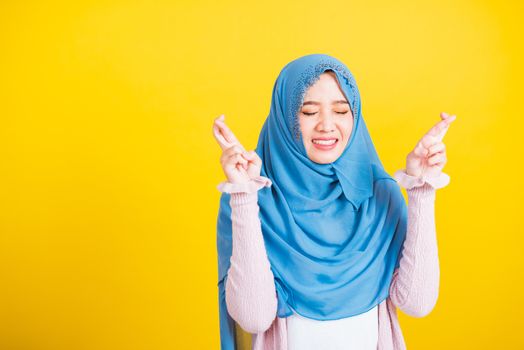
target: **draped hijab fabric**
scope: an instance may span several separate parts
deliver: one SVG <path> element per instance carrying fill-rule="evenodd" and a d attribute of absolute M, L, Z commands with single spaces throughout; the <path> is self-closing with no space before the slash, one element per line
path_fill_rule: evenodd
<path fill-rule="evenodd" d="M 303 316 L 318 320 L 334 320 L 359 314 L 367 311 L 387 298 L 394 269 L 398 267 L 407 226 L 407 206 L 397 183 L 384 169 L 373 144 L 362 116 L 360 94 L 353 75 L 340 60 L 325 54 L 311 54 L 293 60 L 282 69 L 273 87 L 270 113 L 263 124 L 255 150 L 262 160 L 261 175 L 272 179 L 272 186 L 258 191 L 259 216 L 266 250 L 275 279 L 278 301 L 277 317 L 286 317 L 296 312 Z M 303 142 L 297 115 L 307 90 L 327 69 L 335 72 L 338 83 L 351 107 L 354 123 L 350 138 L 341 156 L 332 163 L 318 164 L 308 158 Z M 232 251 L 232 232 L 230 194 L 222 192 L 217 223 L 217 247 L 218 253 L 220 333 L 222 350 L 237 350 L 234 341 L 234 321 L 227 312 L 225 297 L 225 287 Z"/>

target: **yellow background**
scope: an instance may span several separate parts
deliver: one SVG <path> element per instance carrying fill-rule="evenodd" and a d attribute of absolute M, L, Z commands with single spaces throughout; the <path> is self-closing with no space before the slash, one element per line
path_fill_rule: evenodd
<path fill-rule="evenodd" d="M 254 149 L 262 123 L 268 114 L 273 83 L 284 64 L 308 53 L 326 53 L 341 59 L 353 72 L 361 90 L 364 117 L 382 161 L 390 174 L 403 167 L 406 155 L 445 110 L 458 116 L 444 139 L 449 159 L 444 169 L 451 177 L 451 184 L 437 193 L 436 211 L 441 271 L 440 297 L 434 311 L 424 319 L 398 314 L 409 349 L 524 349 L 521 318 L 524 310 L 521 161 L 523 120 L 522 2 L 476 1 L 261 1 L 5 1 L 0 6 L 0 349 L 33 350 L 54 349 L 219 349 L 217 290 L 216 223 L 219 195 L 216 185 L 225 178 L 219 163 L 220 150 L 211 133 L 212 120 L 221 113 L 247 149 Z"/>

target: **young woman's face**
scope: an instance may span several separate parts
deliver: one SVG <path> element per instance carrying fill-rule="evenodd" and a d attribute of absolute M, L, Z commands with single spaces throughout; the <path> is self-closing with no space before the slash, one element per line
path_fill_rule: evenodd
<path fill-rule="evenodd" d="M 331 71 L 327 71 L 320 75 L 320 77 L 306 92 L 302 106 L 298 113 L 300 127 L 304 144 L 308 157 L 313 161 L 320 164 L 326 164 L 335 161 L 343 152 L 351 134 L 353 126 L 353 115 L 347 100 L 344 95 L 338 83 L 335 73 Z"/>

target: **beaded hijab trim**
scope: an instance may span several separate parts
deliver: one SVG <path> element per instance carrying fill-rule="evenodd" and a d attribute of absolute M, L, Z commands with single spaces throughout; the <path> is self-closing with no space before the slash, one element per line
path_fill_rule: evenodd
<path fill-rule="evenodd" d="M 348 96 L 354 120 L 358 117 L 358 94 L 355 80 L 351 73 L 342 65 L 335 61 L 328 59 L 322 59 L 313 66 L 308 66 L 301 74 L 294 88 L 292 98 L 293 103 L 290 106 L 288 112 L 288 121 L 291 126 L 292 124 L 293 135 L 297 140 L 300 136 L 300 126 L 297 116 L 299 110 L 302 105 L 307 89 L 317 81 L 323 72 L 329 69 L 336 71 L 345 78 L 347 84 L 351 86 L 352 96 Z"/>

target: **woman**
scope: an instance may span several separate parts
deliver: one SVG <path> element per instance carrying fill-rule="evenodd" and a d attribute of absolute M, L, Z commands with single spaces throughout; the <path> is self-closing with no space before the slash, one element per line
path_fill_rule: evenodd
<path fill-rule="evenodd" d="M 448 185 L 450 177 L 441 171 L 447 160 L 442 138 L 455 117 L 442 113 L 441 120 L 426 133 L 408 155 L 405 169 L 396 171 L 394 179 L 386 173 L 376 152 L 362 117 L 360 95 L 353 76 L 344 64 L 329 55 L 315 54 L 301 57 L 287 64 L 280 73 L 274 86 L 270 113 L 263 125 L 255 151 L 247 152 L 225 123 L 223 115 L 214 120 L 213 133 L 223 151 L 221 162 L 227 180 L 217 186 L 222 193 L 217 226 L 217 243 L 219 263 L 219 300 L 221 349 L 240 349 L 235 339 L 237 325 L 252 335 L 252 349 L 306 350 L 311 349 L 405 349 L 405 343 L 399 326 L 395 306 L 414 317 L 421 317 L 432 311 L 438 296 L 439 266 L 434 218 L 435 189 Z M 407 207 L 398 184 L 406 188 L 408 196 Z"/>

